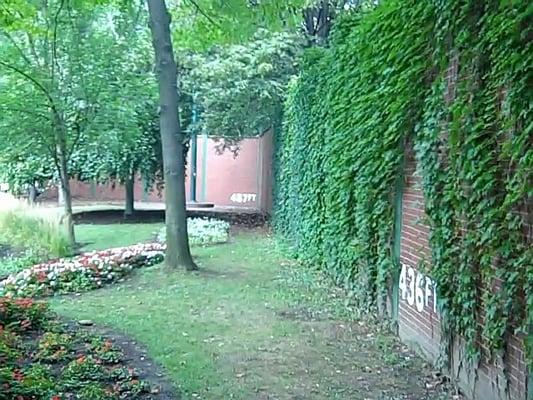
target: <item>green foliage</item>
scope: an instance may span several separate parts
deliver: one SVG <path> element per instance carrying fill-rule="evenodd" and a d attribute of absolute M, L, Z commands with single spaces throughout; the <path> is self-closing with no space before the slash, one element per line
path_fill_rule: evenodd
<path fill-rule="evenodd" d="M 48 305 L 43 302 L 38 302 L 25 298 L 15 300 L 4 297 L 0 297 L 0 326 L 2 329 L 9 329 L 11 332 L 18 333 L 30 330 L 38 330 L 46 327 L 50 316 Z"/>
<path fill-rule="evenodd" d="M 285 29 L 289 26 L 295 26 L 301 22 L 300 9 L 315 0 L 285 0 L 253 1 L 231 0 L 224 1 L 212 0 L 186 0 L 178 2 L 169 2 L 169 8 L 173 18 L 172 34 L 175 47 L 200 50 L 208 48 L 215 44 L 228 44 L 245 42 L 257 32 L 258 27 L 268 27 L 269 30 L 278 31 Z"/>
<path fill-rule="evenodd" d="M 331 49 L 312 49 L 307 52 L 302 74 L 292 86 L 285 111 L 285 126 L 279 159 L 277 228 L 282 234 L 292 239 L 300 257 L 306 262 L 326 268 L 339 282 L 347 285 L 360 305 L 368 310 L 376 305 L 377 294 L 384 295 L 392 268 L 390 245 L 393 217 L 390 194 L 402 155 L 401 144 L 405 136 L 413 130 L 423 98 L 418 97 L 429 63 L 432 9 L 424 6 L 407 7 L 394 2 L 388 2 L 362 18 L 353 12 L 340 19 L 334 33 Z M 390 35 L 377 34 L 380 29 L 390 31 Z M 394 36 L 398 41 L 391 41 L 390 36 Z"/>
<path fill-rule="evenodd" d="M 7 182 L 16 193 L 35 182 L 43 183 L 51 179 L 66 181 L 62 174 L 84 180 L 115 181 L 122 182 L 139 171 L 150 185 L 157 179 L 160 168 L 157 137 L 154 133 L 154 122 L 157 117 L 155 103 L 156 83 L 152 68 L 151 46 L 145 13 L 127 9 L 122 10 L 112 2 L 100 1 L 96 4 L 84 1 L 67 2 L 52 0 L 45 3 L 32 1 L 29 9 L 34 11 L 23 14 L 19 23 L 0 24 L 0 50 L 2 54 L 0 86 L 0 109 L 3 118 L 0 122 L 0 161 L 6 165 L 0 168 L 0 179 Z M 16 1 L 4 6 L 6 14 L 17 15 Z"/>
<path fill-rule="evenodd" d="M 151 391 L 148 383 L 138 379 L 138 372 L 124 364 L 123 355 L 110 339 L 105 339 L 60 323 L 49 310 L 46 303 L 34 301 L 28 298 L 16 299 L 0 297 L 0 379 L 0 400 L 25 399 L 50 399 L 55 400 L 76 398 L 89 400 L 104 399 L 132 399 L 141 397 Z"/>
<path fill-rule="evenodd" d="M 66 358 L 71 350 L 72 344 L 72 339 L 71 335 L 65 333 L 49 332 L 45 332 L 38 341 L 38 350 L 35 356 L 37 360 L 43 361 L 51 363 L 55 363 Z"/>
<path fill-rule="evenodd" d="M 120 11 L 110 7 L 108 12 L 113 15 L 113 25 L 108 33 L 113 33 L 117 40 L 116 49 L 119 59 L 109 76 L 109 85 L 117 90 L 110 96 L 106 96 L 102 100 L 107 105 L 100 112 L 94 128 L 101 134 L 93 135 L 86 135 L 80 139 L 77 151 L 71 156 L 71 169 L 78 179 L 84 181 L 110 182 L 123 184 L 134 176 L 140 176 L 148 189 L 162 182 L 162 162 L 157 103 L 157 83 L 152 70 L 153 59 L 146 15 L 137 13 L 134 9 Z"/>
<path fill-rule="evenodd" d="M 466 337 L 471 356 L 480 356 L 475 342 L 481 333 L 490 351 L 503 349 L 507 336 L 515 331 L 526 333 L 533 322 L 533 280 L 532 253 L 523 227 L 524 219 L 520 214 L 531 195 L 531 182 L 533 167 L 533 152 L 528 142 L 531 137 L 531 102 L 533 97 L 529 87 L 533 54 L 527 36 L 531 34 L 531 27 L 527 28 L 532 6 L 523 0 L 508 4 L 497 2 L 482 4 L 473 1 L 462 7 L 450 5 L 439 9 L 437 48 L 441 65 L 458 63 L 458 72 L 452 84 L 448 80 L 447 97 L 443 96 L 449 71 L 443 68 L 434 81 L 431 95 L 425 101 L 424 116 L 417 132 L 415 149 L 426 200 L 426 210 L 432 229 L 430 239 L 432 247 L 433 274 L 437 280 L 439 294 L 444 302 L 450 327 Z M 477 317 L 481 311 L 480 304 L 484 307 L 484 322 L 480 333 Z"/>
<path fill-rule="evenodd" d="M 187 218 L 187 228 L 190 244 L 196 246 L 204 246 L 225 243 L 229 240 L 230 228 L 230 224 L 227 222 L 222 220 L 202 218 Z M 166 240 L 166 228 L 161 228 L 157 236 L 157 241 L 164 243 Z"/>
<path fill-rule="evenodd" d="M 103 365 L 96 359 L 90 355 L 88 356 L 82 356 L 72 361 L 68 364 L 63 372 L 62 377 L 68 385 L 71 385 L 75 387 L 83 386 L 84 383 L 90 381 L 97 381 L 107 379 L 107 372 Z"/>
<path fill-rule="evenodd" d="M 208 134 L 236 139 L 260 133 L 273 126 L 280 113 L 288 81 L 296 72 L 298 57 L 301 52 L 301 38 L 297 35 L 288 32 L 274 33 L 260 29 L 249 42 L 237 45 L 215 47 L 203 53 L 186 53 L 181 57 L 183 66 L 182 81 L 183 91 L 194 105 L 198 114 L 197 123 L 192 124 L 189 129 L 196 132 L 202 131 Z"/>
<path fill-rule="evenodd" d="M 31 248 L 26 250 L 21 253 L 10 253 L 6 256 L 0 257 L 0 277 L 4 277 L 10 274 L 16 273 L 31 266 L 43 261 L 47 256 L 38 249 L 33 249 Z M 4 239 L 0 239 L 1 242 Z"/>
<path fill-rule="evenodd" d="M 16 209 L 7 211 L 0 212 L 0 242 L 5 243 L 17 248 L 28 249 L 29 251 L 23 259 L 32 260 L 39 258 L 62 257 L 71 254 L 72 250 L 65 230 L 58 218 L 46 218 L 38 216 L 31 212 L 31 209 Z"/>
<path fill-rule="evenodd" d="M 284 128 L 278 147 L 276 228 L 293 246 L 294 253 L 305 263 L 323 268 L 351 290 L 360 307 L 367 310 L 382 306 L 395 268 L 392 250 L 394 184 L 401 169 L 405 149 L 413 144 L 426 201 L 432 252 L 430 273 L 436 282 L 446 332 L 460 334 L 467 340 L 470 357 L 479 356 L 476 340 L 482 335 L 490 351 L 503 349 L 506 335 L 516 330 L 525 331 L 533 321 L 531 250 L 527 245 L 520 212 L 531 195 L 533 153 L 529 145 L 531 134 L 531 65 L 533 61 L 527 17 L 532 13 L 527 1 L 503 2 L 443 2 L 390 0 L 381 2 L 375 9 L 348 13 L 337 21 L 329 49 L 309 49 L 302 73 L 292 85 L 286 102 Z M 459 67 L 457 78 L 449 79 L 456 61 Z M 481 328 L 477 317 L 483 310 L 485 318 Z M 527 303 L 525 312 L 521 298 L 524 294 Z"/>
<path fill-rule="evenodd" d="M 0 182 L 9 184 L 9 191 L 16 195 L 21 195 L 26 193 L 28 186 L 38 183 L 40 187 L 44 187 L 49 180 L 54 176 L 53 160 L 48 154 L 44 153 L 35 152 L 29 147 L 22 151 L 10 151 L 10 148 L 4 148 L 0 154 Z"/>

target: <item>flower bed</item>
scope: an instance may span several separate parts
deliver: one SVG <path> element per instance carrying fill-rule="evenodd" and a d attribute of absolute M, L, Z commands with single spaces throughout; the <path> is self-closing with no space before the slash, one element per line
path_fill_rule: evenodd
<path fill-rule="evenodd" d="M 206 245 L 224 243 L 228 241 L 229 237 L 230 224 L 225 221 L 215 219 L 203 218 L 189 218 L 187 221 L 187 226 L 190 245 Z M 166 242 L 166 228 L 162 228 L 157 237 L 158 241 L 162 243 Z"/>
<path fill-rule="evenodd" d="M 114 282 L 122 278 L 135 268 L 153 265 L 163 261 L 165 245 L 158 243 L 149 243 L 101 251 L 89 252 L 70 259 L 61 259 L 39 264 L 9 276 L 0 283 L 0 295 L 15 297 L 32 297 L 84 291 L 100 287 L 106 284 Z"/>
<path fill-rule="evenodd" d="M 141 373 L 129 365 L 124 365 L 124 354 L 111 340 L 90 334 L 79 329 L 67 328 L 56 321 L 44 302 L 36 302 L 31 299 L 15 299 L 0 297 L 0 400 L 28 400 L 32 399 L 55 400 L 107 400 L 130 399 L 158 399 L 158 388 L 151 388 L 149 383 L 140 378 Z"/>

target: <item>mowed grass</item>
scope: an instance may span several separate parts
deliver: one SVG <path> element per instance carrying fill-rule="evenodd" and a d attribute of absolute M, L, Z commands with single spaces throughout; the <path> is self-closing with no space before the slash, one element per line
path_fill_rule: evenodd
<path fill-rule="evenodd" d="M 121 284 L 73 297 L 51 299 L 51 305 L 59 313 L 74 320 L 89 319 L 130 336 L 146 347 L 150 356 L 162 365 L 183 399 L 362 399 L 432 399 L 438 397 L 427 397 L 423 379 L 427 372 L 421 370 L 419 360 L 404 351 L 391 335 L 379 333 L 350 318 L 351 312 L 340 292 L 330 287 L 320 275 L 286 260 L 277 251 L 272 238 L 257 232 L 236 234 L 228 244 L 193 248 L 194 256 L 202 271 L 196 273 L 170 271 L 162 266 L 138 270 L 132 278 Z M 98 227 L 91 228 L 94 245 L 107 244 L 122 245 L 115 235 L 131 243 L 131 237 L 126 237 L 125 225 L 100 226 L 105 242 L 98 238 Z M 136 236 L 140 231 L 149 232 L 156 226 L 136 227 Z"/>
<path fill-rule="evenodd" d="M 62 314 L 75 319 L 90 319 L 101 324 L 113 326 L 133 336 L 147 346 L 152 356 L 165 366 L 173 381 L 186 394 L 210 395 L 212 399 L 245 398 L 251 394 L 247 388 L 241 387 L 235 381 L 235 375 L 244 371 L 233 371 L 226 357 L 239 354 L 244 349 L 251 349 L 268 341 L 270 337 L 288 334 L 295 329 L 289 321 L 275 321 L 273 307 L 280 304 L 275 295 L 275 268 L 272 264 L 274 254 L 269 242 L 253 234 L 238 237 L 237 242 L 229 245 L 195 249 L 194 256 L 202 271 L 194 275 L 180 271 L 169 271 L 162 266 L 139 271 L 134 278 L 125 284 L 88 293 L 79 298 L 53 301 L 54 308 Z M 118 245 L 118 241 L 114 239 L 113 244 Z M 92 229 L 93 236 L 97 230 Z"/>
<path fill-rule="evenodd" d="M 106 225 L 94 224 L 86 224 L 76 225 L 76 241 L 82 245 L 82 251 L 102 250 L 115 247 L 121 247 L 154 240 L 155 236 L 164 225 L 160 223 L 144 224 L 112 224 Z"/>

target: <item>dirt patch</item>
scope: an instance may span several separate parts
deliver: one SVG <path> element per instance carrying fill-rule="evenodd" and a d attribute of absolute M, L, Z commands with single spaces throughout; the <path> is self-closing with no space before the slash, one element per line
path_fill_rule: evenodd
<path fill-rule="evenodd" d="M 193 274 L 202 277 L 212 279 L 239 279 L 245 275 L 244 271 L 238 271 L 234 269 L 218 270 L 203 267 L 198 270 L 193 272 Z"/>
<path fill-rule="evenodd" d="M 337 321 L 317 321 L 310 315 L 302 315 L 302 309 L 279 312 L 278 316 L 283 319 L 287 318 L 297 321 L 300 333 L 283 340 L 272 341 L 261 345 L 256 349 L 227 356 L 221 363 L 232 366 L 235 375 L 242 384 L 253 389 L 256 393 L 255 399 L 280 399 L 285 400 L 310 399 L 391 400 L 437 400 L 449 398 L 447 382 L 414 354 L 390 335 L 377 332 L 372 328 L 362 324 Z"/>
<path fill-rule="evenodd" d="M 278 317 L 285 319 L 297 321 L 321 321 L 326 320 L 330 318 L 319 310 L 314 310 L 310 308 L 304 307 L 299 307 L 295 308 L 288 308 L 283 310 L 277 311 Z"/>
<path fill-rule="evenodd" d="M 106 210 L 95 210 L 76 212 L 74 215 L 74 221 L 79 224 L 115 224 L 126 223 L 131 224 L 140 223 L 154 223 L 163 222 L 165 219 L 165 214 L 164 210 L 144 210 L 136 211 L 132 216 L 125 217 L 123 209 L 108 209 Z"/>
<path fill-rule="evenodd" d="M 182 398 L 166 377 L 162 367 L 155 362 L 149 357 L 145 348 L 140 345 L 134 340 L 124 335 L 105 327 L 92 326 L 88 326 L 83 329 L 92 334 L 98 335 L 110 340 L 122 351 L 124 356 L 123 363 L 138 370 L 140 379 L 149 383 L 152 388 L 154 392 L 142 398 L 148 400 L 178 400 Z M 68 323 L 69 330 L 80 330 L 79 326 L 71 322 Z"/>

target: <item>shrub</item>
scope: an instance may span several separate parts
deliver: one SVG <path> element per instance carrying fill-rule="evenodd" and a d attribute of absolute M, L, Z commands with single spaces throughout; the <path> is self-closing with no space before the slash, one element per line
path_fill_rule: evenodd
<path fill-rule="evenodd" d="M 83 382 L 92 381 L 96 381 L 108 378 L 108 373 L 99 360 L 89 355 L 89 356 L 82 355 L 69 363 L 63 372 L 62 377 L 69 386 L 76 387 L 81 386 Z"/>
<path fill-rule="evenodd" d="M 230 227 L 229 223 L 221 220 L 202 218 L 188 218 L 187 224 L 190 245 L 207 245 L 227 242 L 229 238 L 229 231 Z M 165 242 L 166 238 L 166 228 L 162 228 L 158 236 L 158 241 Z"/>
<path fill-rule="evenodd" d="M 49 317 L 49 310 L 47 304 L 42 302 L 38 302 L 28 298 L 13 299 L 5 297 L 0 297 L 0 328 L 4 329 L 8 327 L 11 331 L 18 332 L 26 331 L 32 329 L 39 329 L 44 327 Z"/>
<path fill-rule="evenodd" d="M 88 290 L 100 287 L 105 284 L 114 282 L 122 278 L 135 268 L 157 264 L 164 259 L 164 246 L 159 244 L 141 244 L 132 246 L 96 252 L 90 252 L 71 259 L 61 259 L 50 262 L 39 264 L 15 274 L 9 276 L 4 280 L 0 282 L 0 295 L 19 296 L 44 296 L 56 293 L 68 293 Z"/>
<path fill-rule="evenodd" d="M 45 332 L 38 342 L 38 350 L 35 356 L 35 358 L 41 361 L 45 361 L 50 363 L 54 363 L 67 357 L 68 353 L 70 350 L 72 339 L 71 335 L 53 332 Z"/>
<path fill-rule="evenodd" d="M 60 218 L 56 216 L 44 217 L 36 214 L 36 209 L 19 207 L 18 208 L 0 212 L 0 241 L 15 247 L 26 249 L 30 249 L 34 254 L 38 254 L 43 257 L 62 257 L 72 254 L 72 249 L 66 231 L 61 223 Z"/>
<path fill-rule="evenodd" d="M 43 255 L 32 249 L 27 249 L 21 254 L 10 254 L 2 259 L 0 259 L 0 279 L 5 276 L 18 272 L 30 266 L 34 265 L 38 263 L 43 260 Z"/>
<path fill-rule="evenodd" d="M 28 400 L 32 399 L 55 400 L 80 399 L 91 400 L 132 399 L 139 398 L 139 393 L 149 393 L 150 385 L 138 378 L 139 373 L 135 369 L 123 364 L 121 351 L 110 340 L 92 335 L 85 331 L 73 328 L 69 328 L 55 320 L 44 303 L 37 303 L 30 299 L 15 299 L 0 297 L 0 400 Z"/>

